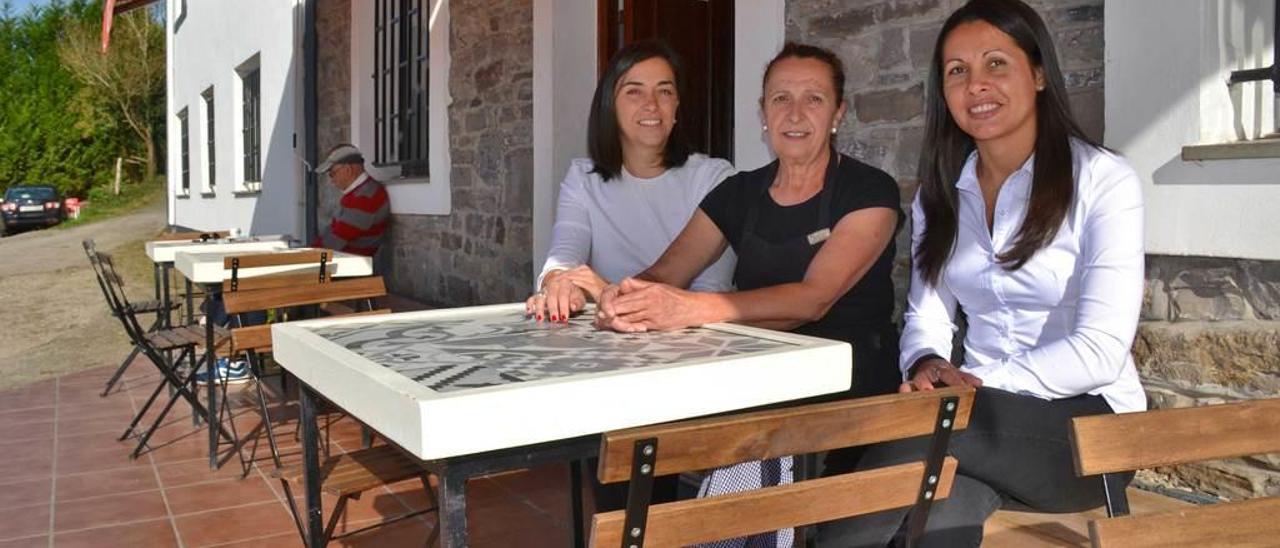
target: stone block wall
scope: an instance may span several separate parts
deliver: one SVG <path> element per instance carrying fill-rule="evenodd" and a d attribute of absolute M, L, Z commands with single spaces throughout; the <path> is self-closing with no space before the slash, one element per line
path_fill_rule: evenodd
<path fill-rule="evenodd" d="M 519 301 L 528 296 L 532 285 L 532 62 L 532 0 L 450 0 L 451 54 L 449 125 L 450 129 L 452 213 L 447 216 L 395 215 L 386 247 L 390 247 L 389 290 L 438 306 L 459 306 Z"/>
<path fill-rule="evenodd" d="M 318 153 L 322 161 L 326 152 L 334 146 L 351 140 L 351 83 L 350 79 L 351 61 L 350 26 L 351 0 L 326 0 L 317 3 L 316 19 L 318 43 L 317 59 L 318 71 L 317 77 Z M 317 218 L 318 226 L 323 227 L 328 225 L 340 197 L 340 191 L 331 185 L 326 177 L 322 175 L 318 177 L 319 205 Z"/>
<path fill-rule="evenodd" d="M 934 44 L 945 17 L 965 2 L 961 0 L 791 0 L 786 7 L 786 39 L 826 47 L 838 53 L 846 65 L 847 81 L 845 95 L 849 110 L 840 129 L 838 148 L 844 153 L 882 169 L 895 177 L 901 188 L 903 211 L 908 213 L 918 185 L 916 174 L 924 122 L 924 92 Z M 1040 13 L 1054 35 L 1060 62 L 1069 88 L 1073 110 L 1089 135 L 1101 140 L 1103 125 L 1103 0 L 1028 0 Z M 897 234 L 898 257 L 894 275 L 900 312 L 908 281 L 910 225 Z"/>

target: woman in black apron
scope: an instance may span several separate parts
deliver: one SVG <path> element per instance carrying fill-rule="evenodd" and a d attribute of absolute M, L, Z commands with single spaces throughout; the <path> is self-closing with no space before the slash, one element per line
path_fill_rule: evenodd
<path fill-rule="evenodd" d="M 897 365 L 897 331 L 892 322 L 894 295 L 891 274 L 895 252 L 893 237 L 902 223 L 898 186 L 888 174 L 836 152 L 832 141 L 846 109 L 843 99 L 844 74 L 841 62 L 832 52 L 812 46 L 788 44 L 766 68 L 762 106 L 767 123 L 764 129 L 778 160 L 762 168 L 730 177 L 705 198 L 687 226 L 657 262 L 642 273 L 602 291 L 596 321 L 598 327 L 624 331 L 666 330 L 717 322 L 730 321 L 850 342 L 854 348 L 853 383 L 849 391 L 822 399 L 893 393 L 902 380 Z M 786 482 L 790 464 L 774 460 L 732 466 L 713 471 L 701 495 L 715 495 Z M 729 245 L 739 255 L 734 277 L 737 291 L 729 293 L 696 293 L 681 289 Z M 780 546 L 789 544 L 790 532 L 782 532 L 717 543 L 712 546 Z M 837 450 L 828 460 L 828 466 L 849 467 L 855 453 Z"/>

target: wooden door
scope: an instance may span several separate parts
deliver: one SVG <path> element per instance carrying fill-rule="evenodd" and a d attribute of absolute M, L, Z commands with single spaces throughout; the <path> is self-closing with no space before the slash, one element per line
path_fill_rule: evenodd
<path fill-rule="evenodd" d="M 625 44 L 638 40 L 653 38 L 665 40 L 681 57 L 685 67 L 685 88 L 682 96 L 679 121 L 695 150 L 732 161 L 733 139 L 733 18 L 734 0 L 599 0 L 599 56 L 601 73 L 613 54 Z"/>

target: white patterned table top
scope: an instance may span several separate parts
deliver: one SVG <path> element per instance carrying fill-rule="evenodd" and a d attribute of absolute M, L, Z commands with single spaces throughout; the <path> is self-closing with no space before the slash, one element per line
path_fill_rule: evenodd
<path fill-rule="evenodd" d="M 524 317 L 522 303 L 358 318 L 286 323 L 272 327 L 276 361 L 312 388 L 420 458 L 430 459 L 506 448 L 804 398 L 848 389 L 851 381 L 851 349 L 846 343 L 742 326 L 721 324 L 667 333 L 624 334 L 594 330 L 585 315 L 565 325 L 534 322 Z"/>
<path fill-rule="evenodd" d="M 149 241 L 145 243 L 145 250 L 148 257 L 154 262 L 173 262 L 177 252 L 262 252 L 280 249 L 286 249 L 290 246 L 288 236 L 276 235 L 207 240 Z"/>
<path fill-rule="evenodd" d="M 309 248 L 277 248 L 264 250 L 251 250 L 235 249 L 191 252 L 181 251 L 176 254 L 173 267 L 194 283 L 209 284 L 221 283 L 231 277 L 231 270 L 224 268 L 224 259 L 233 255 L 297 251 L 302 251 Z M 372 274 L 372 258 L 335 250 L 328 263 L 329 276 L 337 278 L 342 277 L 368 276 Z M 240 269 L 239 276 L 249 277 L 301 272 L 318 269 L 315 264 L 302 264 Z"/>

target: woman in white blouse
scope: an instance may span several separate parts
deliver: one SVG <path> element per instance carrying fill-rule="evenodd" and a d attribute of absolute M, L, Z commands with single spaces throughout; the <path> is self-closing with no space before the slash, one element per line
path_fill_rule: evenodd
<path fill-rule="evenodd" d="M 734 171 L 728 162 L 692 152 L 677 124 L 683 70 L 674 52 L 662 42 L 644 41 L 624 46 L 611 60 L 596 88 L 590 114 L 588 144 L 591 158 L 573 161 L 561 186 L 548 256 L 536 283 L 538 292 L 526 300 L 527 312 L 538 321 L 567 322 L 570 315 L 579 311 L 606 286 L 644 270 L 657 259 L 688 222 L 704 196 Z M 735 258 L 729 250 L 693 280 L 689 288 L 701 291 L 727 291 L 730 287 Z"/>
<path fill-rule="evenodd" d="M 1051 37 L 1037 13 L 1019 0 L 973 0 L 954 13 L 943 26 L 934 51 L 921 168 L 922 186 L 913 207 L 913 269 L 901 346 L 902 391 L 931 390 L 940 385 L 968 385 L 978 388 L 969 428 L 954 435 L 950 450 L 960 463 L 950 497 L 933 505 L 924 539 L 926 546 L 976 546 L 981 544 L 984 520 L 1000 507 L 1049 512 L 1076 512 L 1104 504 L 1100 479 L 1074 476 L 1067 428 L 1073 416 L 1145 410 L 1146 401 L 1130 352 L 1143 291 L 1143 205 L 1140 180 L 1126 162 L 1086 137 L 1072 118 Z M 900 527 L 906 510 L 887 512 L 825 526 L 821 544 L 832 546 L 885 546 Z M 898 443 L 870 449 L 859 468 L 922 458 L 923 443 Z M 962 361 L 950 362 L 958 308 L 969 318 Z"/>

